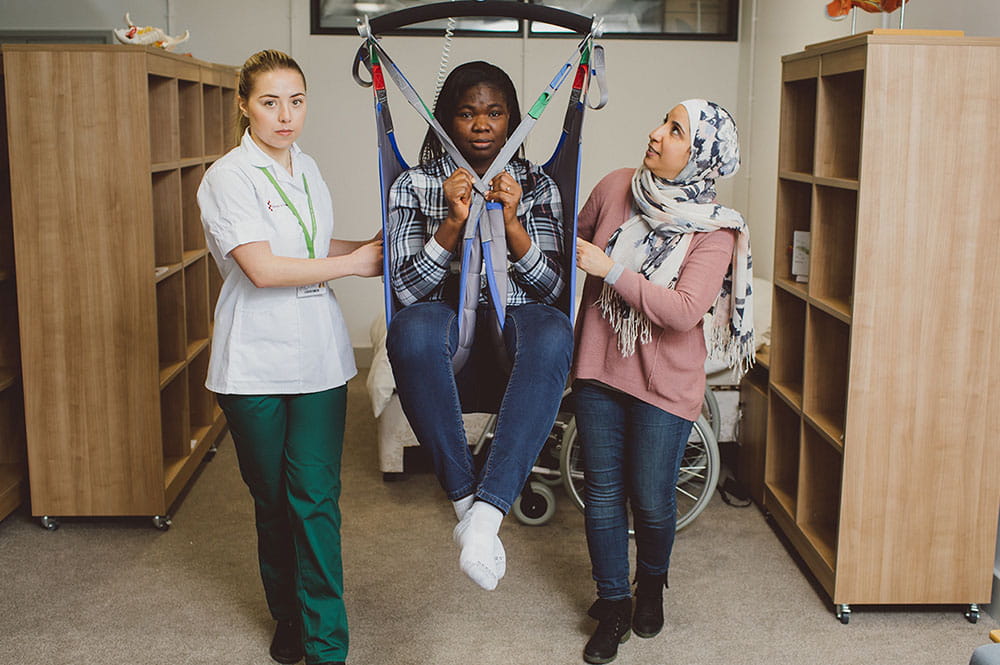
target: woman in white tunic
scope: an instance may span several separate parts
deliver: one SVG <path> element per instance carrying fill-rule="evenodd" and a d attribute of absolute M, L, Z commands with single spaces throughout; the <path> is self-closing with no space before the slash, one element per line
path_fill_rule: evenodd
<path fill-rule="evenodd" d="M 371 276 L 381 274 L 381 238 L 358 242 L 333 239 L 332 201 L 315 162 L 295 145 L 306 116 L 306 83 L 296 61 L 279 51 L 262 51 L 251 56 L 242 68 L 238 91 L 242 142 L 208 169 L 197 193 L 207 243 L 224 279 L 217 305 L 207 385 L 216 394 L 229 423 L 242 475 L 254 500 L 260 569 L 269 609 L 277 624 L 269 653 L 279 663 L 297 663 L 304 655 L 309 665 L 345 662 L 349 639 L 344 606 L 340 538 L 340 465 L 346 409 L 346 382 L 357 373 L 343 314 L 326 281 L 350 275 Z"/>

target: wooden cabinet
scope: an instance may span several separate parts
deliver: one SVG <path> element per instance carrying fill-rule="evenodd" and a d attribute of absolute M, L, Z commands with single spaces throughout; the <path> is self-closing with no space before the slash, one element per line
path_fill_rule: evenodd
<path fill-rule="evenodd" d="M 32 513 L 37 516 L 165 515 L 205 454 L 223 430 L 224 418 L 205 386 L 214 298 L 220 279 L 205 245 L 195 195 L 202 173 L 234 143 L 236 70 L 149 48 L 125 46 L 6 46 L 2 50 L 6 98 L 25 419 Z"/>
<path fill-rule="evenodd" d="M 14 256 L 12 219 L 10 203 L 10 165 L 7 159 L 6 116 L 3 101 L 3 78 L 0 70 L 0 154 L 5 158 L 0 164 L 0 323 L 0 407 L 0 519 L 4 518 L 20 505 L 23 499 L 27 476 L 25 460 L 24 421 L 20 377 Z"/>
<path fill-rule="evenodd" d="M 1000 461 L 995 437 L 1000 429 L 1000 307 L 995 288 L 1000 278 L 1000 208 L 994 203 L 1000 187 L 1000 133 L 996 129 L 997 101 L 1000 97 L 1000 39 L 868 34 L 815 46 L 783 58 L 781 114 L 765 486 L 765 505 L 847 621 L 850 604 L 972 604 L 990 601 L 1000 490 Z M 800 284 L 792 278 L 789 251 L 794 230 L 811 232 L 809 282 Z"/>
<path fill-rule="evenodd" d="M 740 423 L 739 434 L 738 479 L 747 491 L 751 499 L 759 506 L 764 506 L 764 469 L 767 428 L 769 347 L 766 346 L 757 351 L 755 364 L 740 382 Z"/>

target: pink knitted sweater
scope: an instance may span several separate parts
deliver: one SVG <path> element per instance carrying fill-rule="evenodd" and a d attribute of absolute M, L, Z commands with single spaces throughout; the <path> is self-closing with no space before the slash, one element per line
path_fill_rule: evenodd
<path fill-rule="evenodd" d="M 596 304 L 603 285 L 603 280 L 592 276 L 586 278 L 576 326 L 576 344 L 572 377 L 596 380 L 685 419 L 696 420 L 701 410 L 705 385 L 704 365 L 706 354 L 702 320 L 718 294 L 732 255 L 737 234 L 729 229 L 695 234 L 681 267 L 678 282 L 673 290 L 653 284 L 636 272 L 626 269 L 613 286 L 629 305 L 645 314 L 652 322 L 652 340 L 645 344 L 637 343 L 635 355 L 624 358 L 618 349 L 616 335 Z M 603 249 L 612 233 L 633 215 L 631 185 L 634 169 L 620 169 L 609 174 L 596 186 L 579 215 L 579 236 Z"/>

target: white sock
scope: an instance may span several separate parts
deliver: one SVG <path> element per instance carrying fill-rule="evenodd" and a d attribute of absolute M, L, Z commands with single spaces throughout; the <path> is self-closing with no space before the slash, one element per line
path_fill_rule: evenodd
<path fill-rule="evenodd" d="M 498 536 L 494 536 L 494 541 L 493 564 L 495 574 L 498 580 L 504 577 L 506 570 L 506 560 L 505 549 L 501 541 Z"/>
<path fill-rule="evenodd" d="M 504 516 L 503 512 L 485 501 L 476 501 L 456 527 L 453 534 L 456 542 L 461 548 L 460 565 L 462 571 L 481 587 L 487 590 L 494 590 L 499 579 L 497 572 L 497 554 L 498 532 Z"/>
<path fill-rule="evenodd" d="M 498 536 L 494 540 L 493 569 L 498 580 L 504 577 L 506 570 L 506 562 L 505 549 Z M 456 516 L 460 522 L 471 508 L 475 500 L 475 495 L 469 495 L 458 500 L 452 501 Z M 455 536 L 457 544 L 459 536 Z"/>
<path fill-rule="evenodd" d="M 475 499 L 475 495 L 472 494 L 452 502 L 455 513 L 458 520 L 461 521 L 465 515 L 473 505 Z"/>

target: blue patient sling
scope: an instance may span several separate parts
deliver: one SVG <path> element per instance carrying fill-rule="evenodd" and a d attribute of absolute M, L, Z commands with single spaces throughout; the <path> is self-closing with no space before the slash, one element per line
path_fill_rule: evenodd
<path fill-rule="evenodd" d="M 361 21 L 358 30 L 364 40 L 353 62 L 353 76 L 360 85 L 373 88 L 379 155 L 379 171 L 382 205 L 384 295 L 387 327 L 399 305 L 393 293 L 390 272 L 389 190 L 399 175 L 409 168 L 399 151 L 393 129 L 385 81 L 386 73 L 439 139 L 447 154 L 476 178 L 471 208 L 461 247 L 461 267 L 458 302 L 459 345 L 452 362 L 457 373 L 469 357 L 474 338 L 482 268 L 484 262 L 488 296 L 498 333 L 504 325 L 508 283 L 506 242 L 501 205 L 485 201 L 489 183 L 515 155 L 551 99 L 577 61 L 577 70 L 564 119 L 561 136 L 552 155 L 542 168 L 556 182 L 563 204 L 563 251 L 568 260 L 566 285 L 556 304 L 573 322 L 576 281 L 576 234 L 583 117 L 587 104 L 586 97 L 592 75 L 598 82 L 601 100 L 590 108 L 601 109 L 607 102 L 603 48 L 593 41 L 602 34 L 601 21 L 554 8 L 508 0 L 457 0 L 413 7 Z M 584 36 L 520 122 L 484 175 L 480 179 L 380 42 L 377 35 L 409 25 L 432 20 L 458 17 L 505 17 L 552 24 Z M 358 68 L 363 64 L 370 73 L 370 80 L 361 79 Z"/>

